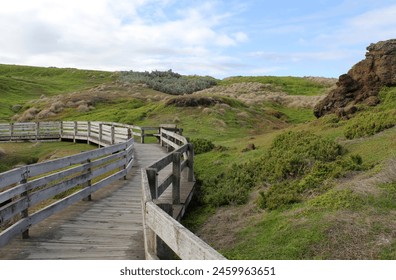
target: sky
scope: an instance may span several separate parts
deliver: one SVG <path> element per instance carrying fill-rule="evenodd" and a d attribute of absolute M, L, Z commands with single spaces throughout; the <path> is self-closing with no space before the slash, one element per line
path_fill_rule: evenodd
<path fill-rule="evenodd" d="M 356 63 L 365 57 L 366 47 L 372 43 L 396 37 L 396 0 L 278 0 L 141 0 L 0 0 L 0 63 L 52 67 L 67 67 L 115 71 L 130 70 L 138 71 L 169 70 L 186 75 L 208 75 L 218 78 L 234 76 L 260 76 L 264 75 L 283 76 L 310 76 L 337 77 L 346 72 Z"/>

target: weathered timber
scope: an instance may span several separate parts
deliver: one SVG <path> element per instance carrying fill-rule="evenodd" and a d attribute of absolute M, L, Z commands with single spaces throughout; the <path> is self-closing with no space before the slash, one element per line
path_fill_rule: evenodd
<path fill-rule="evenodd" d="M 55 218 L 65 212 L 64 209 L 81 208 L 71 216 L 72 222 L 63 221 L 60 226 L 68 235 L 56 234 L 56 241 L 49 241 L 48 237 L 32 241 L 37 245 L 24 247 L 14 239 L 11 243 L 17 242 L 17 246 L 8 247 L 10 253 L 3 256 L 0 252 L 0 258 L 9 258 L 10 254 L 22 251 L 23 257 L 19 254 L 17 258 L 48 259 L 54 258 L 69 259 L 107 259 L 102 255 L 106 253 L 107 258 L 129 258 L 122 243 L 118 242 L 124 231 L 143 240 L 141 248 L 128 250 L 135 252 L 139 251 L 148 259 L 168 258 L 173 255 L 172 251 L 183 259 L 225 259 L 220 254 L 178 223 L 191 199 L 195 183 L 193 171 L 193 147 L 175 126 L 145 127 L 98 122 L 56 122 L 52 123 L 33 123 L 0 125 L 0 140 L 35 140 L 57 138 L 62 139 L 83 140 L 107 147 L 100 149 L 95 158 L 87 157 L 84 153 L 57 161 L 16 170 L 9 172 L 10 178 L 2 180 L 0 173 L 0 191 L 0 203 L 18 195 L 23 195 L 12 203 L 12 212 L 4 204 L 0 210 L 0 221 L 11 218 L 20 210 L 23 218 L 15 223 L 0 234 L 0 247 L 9 242 L 15 234 L 23 233 L 27 236 L 28 231 L 32 226 L 35 234 L 40 231 L 35 224 L 40 223 L 40 230 L 46 222 L 56 223 Z M 141 187 L 139 196 L 128 196 L 135 204 L 121 200 L 125 195 L 114 199 L 109 195 L 104 209 L 94 206 L 87 211 L 81 211 L 82 203 L 94 203 L 95 201 L 80 201 L 94 193 L 99 194 L 120 178 L 127 179 L 128 171 L 133 170 L 134 157 L 133 140 L 127 140 L 134 135 L 141 137 L 142 144 L 147 136 L 156 136 L 167 148 L 172 147 L 174 152 L 161 158 L 161 152 L 153 152 L 153 145 L 140 145 L 144 153 L 145 168 L 141 170 L 141 174 L 136 181 Z M 33 213 L 29 213 L 28 208 L 33 204 L 39 203 L 54 195 L 65 192 L 76 185 L 81 185 L 82 189 Z M 125 225 L 120 217 L 121 213 L 129 213 L 140 209 L 143 211 L 139 219 L 134 218 L 128 223 L 140 226 L 140 229 L 132 229 Z M 112 219 L 116 224 L 104 227 L 105 231 L 98 234 L 96 220 Z M 42 178 L 27 181 L 30 177 L 43 175 L 43 170 L 47 170 L 47 175 Z M 61 181 L 48 187 L 49 178 Z M 70 178 L 62 181 L 60 176 L 65 171 Z M 94 183 L 94 178 L 106 176 Z M 114 211 L 107 208 L 115 203 Z M 81 220 L 75 217 L 86 214 Z M 106 244 L 96 245 L 104 241 Z M 80 220 L 77 224 L 73 220 Z"/>
<path fill-rule="evenodd" d="M 181 258 L 187 260 L 194 260 L 198 259 L 202 260 L 225 259 L 224 257 L 192 233 L 152 202 L 146 202 L 146 221 L 148 226 Z"/>
<path fill-rule="evenodd" d="M 142 200 L 145 253 L 146 259 L 166 259 L 172 255 L 172 251 L 183 259 L 224 259 L 224 257 L 184 227 L 178 222 L 185 213 L 185 209 L 191 200 L 195 182 L 193 172 L 194 163 L 193 162 L 193 145 L 189 144 L 187 139 L 180 135 L 173 132 L 169 132 L 161 128 L 159 137 L 161 145 L 170 146 L 174 148 L 174 152 L 160 159 L 153 163 L 145 169 L 142 169 L 142 190 L 143 196 Z M 169 168 L 171 162 L 173 168 Z"/>

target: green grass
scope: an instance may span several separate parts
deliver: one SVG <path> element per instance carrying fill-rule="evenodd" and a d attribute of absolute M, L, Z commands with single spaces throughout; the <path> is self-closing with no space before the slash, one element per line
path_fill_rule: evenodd
<path fill-rule="evenodd" d="M 384 89 L 381 94 L 381 106 L 374 108 L 360 107 L 358 114 L 350 120 L 341 120 L 333 115 L 315 120 L 311 110 L 289 108 L 274 104 L 256 104 L 249 106 L 231 97 L 211 96 L 223 104 L 197 107 L 179 107 L 167 105 L 166 95 L 134 84 L 132 88 L 114 87 L 113 93 L 122 91 L 123 95 L 95 103 L 95 109 L 88 112 L 78 112 L 70 107 L 52 119 L 109 121 L 156 127 L 160 123 L 174 123 L 184 129 L 184 135 L 199 141 L 207 150 L 195 156 L 195 172 L 201 187 L 185 221 L 189 228 L 197 230 L 215 213 L 221 203 L 213 203 L 206 197 L 226 198 L 227 208 L 243 209 L 254 206 L 252 218 L 247 215 L 245 226 L 240 228 L 232 245 L 219 249 L 226 257 L 236 259 L 314 259 L 363 258 L 396 259 L 393 216 L 396 210 L 395 184 L 391 183 L 371 187 L 372 193 L 360 192 L 359 187 L 351 188 L 348 182 L 363 174 L 367 176 L 378 173 L 388 160 L 396 157 L 396 127 L 388 128 L 380 132 L 358 135 L 352 139 L 346 139 L 345 131 L 353 127 L 361 127 L 367 124 L 368 113 L 373 120 L 379 111 L 394 113 L 395 103 L 394 98 L 395 88 Z M 52 96 L 91 88 L 118 79 L 113 73 L 83 70 L 27 67 L 0 65 L 0 121 L 8 121 L 14 113 L 10 110 L 15 103 L 27 106 L 28 101 L 38 99 L 41 95 Z M 0 171 L 21 164 L 30 163 L 81 151 L 95 147 L 68 143 L 19 143 L 0 145 L 5 152 L 1 159 Z M 225 86 L 240 82 L 257 82 L 270 85 L 274 91 L 282 91 L 292 95 L 321 95 L 329 87 L 302 77 L 231 77 L 218 83 Z M 276 207 L 259 208 L 260 190 L 275 201 Z M 274 147 L 284 135 L 298 136 L 301 131 L 305 131 L 307 137 L 293 138 L 289 141 L 283 141 L 276 151 Z M 253 175 L 245 172 L 250 163 L 256 169 Z M 247 144 L 255 144 L 256 150 L 246 150 Z M 298 199 L 290 199 L 289 194 L 298 193 Z M 161 95 L 162 101 L 154 101 L 157 95 Z M 338 154 L 338 144 L 345 149 Z M 380 242 L 382 237 L 388 240 L 386 244 Z M 342 188 L 336 184 L 343 181 Z M 383 119 L 389 119 L 387 114 Z"/>
<path fill-rule="evenodd" d="M 0 94 L 1 98 L 0 113 L 0 122 L 7 122 L 16 113 L 11 110 L 14 105 L 18 104 L 23 105 L 28 101 L 40 98 L 41 95 L 50 96 L 86 89 L 97 85 L 115 80 L 116 76 L 114 73 L 110 72 L 87 70 L 81 70 L 70 68 L 50 68 L 25 66 L 5 65 L 0 65 Z"/>
<path fill-rule="evenodd" d="M 374 135 L 382 131 L 390 128 L 396 126 L 396 88 L 384 88 L 380 93 L 380 99 L 381 101 L 379 105 L 373 108 L 366 108 L 351 119 L 345 127 L 344 134 L 346 138 L 351 139 Z"/>
<path fill-rule="evenodd" d="M 239 230 L 235 241 L 235 245 L 222 250 L 223 255 L 231 259 L 396 259 L 396 242 L 393 237 L 394 227 L 390 221 L 396 208 L 396 187 L 395 183 L 380 185 L 381 195 L 370 195 L 358 194 L 349 189 L 337 190 L 331 190 L 319 196 L 308 202 L 297 204 L 291 209 L 282 209 L 263 213 L 260 217 L 250 221 L 246 227 Z M 379 237 L 391 240 L 390 244 L 379 243 Z"/>
<path fill-rule="evenodd" d="M 310 251 L 310 246 L 316 243 L 321 242 L 324 238 L 324 231 L 326 228 L 327 224 L 323 219 L 324 213 L 313 213 L 305 218 L 305 220 L 298 217 L 288 217 L 283 211 L 274 211 L 264 216 L 261 221 L 253 221 L 253 224 L 243 229 L 239 232 L 237 241 L 234 247 L 221 251 L 225 256 L 230 259 L 262 260 L 267 259 L 282 259 L 287 260 L 312 259 L 312 255 Z"/>
<path fill-rule="evenodd" d="M 264 84 L 270 84 L 278 88 L 282 91 L 287 93 L 291 95 L 305 95 L 310 96 L 323 94 L 328 87 L 322 84 L 302 78 L 296 77 L 284 76 L 286 77 L 270 76 L 266 76 L 246 77 L 238 76 L 236 77 L 231 77 L 223 80 L 219 82 L 219 85 L 227 85 L 236 83 L 247 82 L 256 82 Z"/>
<path fill-rule="evenodd" d="M 53 142 L 47 143 L 43 142 L 33 143 L 26 142 L 22 143 L 0 143 L 0 148 L 2 152 L 0 155 L 1 160 L 0 165 L 0 172 L 6 171 L 20 165 L 31 164 L 50 159 L 60 158 L 65 156 L 79 153 L 85 151 L 95 149 L 96 147 L 91 145 L 67 142 Z"/>
<path fill-rule="evenodd" d="M 316 119 L 314 115 L 312 113 L 312 109 L 306 108 L 291 108 L 282 106 L 278 104 L 270 103 L 266 103 L 265 106 L 267 108 L 271 108 L 284 115 L 284 116 L 280 118 L 291 124 L 298 124 L 307 122 L 312 121 Z"/>

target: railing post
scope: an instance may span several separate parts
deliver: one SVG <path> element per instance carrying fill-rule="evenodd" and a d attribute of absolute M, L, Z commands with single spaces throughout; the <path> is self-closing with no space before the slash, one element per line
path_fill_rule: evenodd
<path fill-rule="evenodd" d="M 156 254 L 160 260 L 170 260 L 172 257 L 174 253 L 173 252 L 169 247 L 160 237 L 156 236 Z M 156 205 L 163 210 L 165 212 L 171 217 L 173 217 L 173 208 L 172 204 L 162 204 L 160 203 Z"/>
<path fill-rule="evenodd" d="M 87 123 L 87 144 L 90 144 L 91 130 L 91 123 L 89 120 Z"/>
<path fill-rule="evenodd" d="M 39 135 L 39 127 L 40 123 L 39 122 L 35 122 L 35 138 L 37 139 L 35 139 L 37 142 Z"/>
<path fill-rule="evenodd" d="M 21 178 L 20 184 L 24 184 L 27 183 L 27 180 L 29 176 L 29 171 L 28 167 L 25 167 L 25 171 L 22 175 L 22 180 Z M 26 218 L 29 216 L 29 212 L 27 207 L 26 209 L 22 210 L 21 215 L 21 219 Z M 28 239 L 29 237 L 29 229 L 27 228 L 26 230 L 22 232 L 22 239 Z M 26 197 L 28 196 L 28 192 L 26 191 L 21 194 L 21 197 Z"/>
<path fill-rule="evenodd" d="M 12 140 L 14 132 L 14 123 L 11 123 L 10 126 L 10 140 Z"/>
<path fill-rule="evenodd" d="M 141 132 L 141 143 L 144 144 L 144 143 L 145 133 L 144 135 L 145 131 L 142 127 Z"/>
<path fill-rule="evenodd" d="M 162 140 L 163 138 L 162 133 L 162 129 L 160 126 L 159 131 L 159 138 L 161 147 L 165 146 L 164 145 L 164 141 Z"/>
<path fill-rule="evenodd" d="M 180 204 L 180 187 L 181 167 L 181 153 L 177 152 L 176 151 L 173 155 L 173 169 L 172 192 L 172 200 L 173 204 Z"/>
<path fill-rule="evenodd" d="M 91 159 L 87 159 L 87 164 L 88 162 L 89 166 L 86 173 L 87 176 L 91 176 L 90 175 L 92 171 L 91 166 L 90 168 Z M 91 187 L 92 183 L 92 181 L 91 180 L 87 180 L 87 181 L 83 187 L 87 188 Z M 83 201 L 92 201 L 92 197 L 90 193 L 86 198 L 83 199 Z"/>
<path fill-rule="evenodd" d="M 74 121 L 74 125 L 73 138 L 73 142 L 76 143 L 77 129 L 77 121 Z"/>
<path fill-rule="evenodd" d="M 103 134 L 102 136 L 103 130 L 102 132 L 103 126 L 102 128 L 103 124 L 101 123 L 99 123 L 99 136 L 98 134 L 99 140 L 99 146 L 100 148 L 102 142 L 102 138 Z"/>
<path fill-rule="evenodd" d="M 194 175 L 194 146 L 192 143 L 188 143 L 188 151 L 187 155 L 188 159 L 188 168 L 189 166 L 188 173 L 188 182 L 192 182 L 195 180 Z"/>
<path fill-rule="evenodd" d="M 62 139 L 63 133 L 63 121 L 60 121 L 59 134 L 59 141 L 63 140 Z"/>
<path fill-rule="evenodd" d="M 148 168 L 146 169 L 148 180 L 149 185 L 152 198 L 153 199 L 157 199 L 158 197 L 158 173 L 157 169 L 153 168 Z"/>
<path fill-rule="evenodd" d="M 129 161 L 128 148 L 129 148 L 128 144 L 126 144 L 126 146 L 124 150 L 125 152 L 124 160 L 125 164 L 124 163 L 123 169 L 126 171 Z M 127 172 L 126 175 L 122 178 L 125 180 L 127 180 Z M 127 143 L 128 143 L 129 140 L 127 140 Z"/>
<path fill-rule="evenodd" d="M 115 128 L 113 124 L 111 127 L 111 143 L 112 145 L 115 144 Z"/>

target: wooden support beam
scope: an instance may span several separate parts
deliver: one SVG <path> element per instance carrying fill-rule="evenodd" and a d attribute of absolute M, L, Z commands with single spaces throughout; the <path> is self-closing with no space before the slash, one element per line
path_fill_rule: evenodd
<path fill-rule="evenodd" d="M 149 169 L 146 169 L 148 180 L 150 190 L 152 198 L 153 199 L 157 199 L 158 197 L 158 173 L 157 169 L 151 168 L 147 168 Z"/>
<path fill-rule="evenodd" d="M 181 169 L 181 156 L 182 154 L 178 152 L 174 152 L 176 153 L 173 153 L 173 167 L 172 174 L 173 172 L 172 189 L 172 198 L 173 204 L 180 204 L 180 189 Z"/>
<path fill-rule="evenodd" d="M 29 172 L 27 167 L 25 171 L 22 175 L 22 179 L 20 182 L 20 184 L 26 184 L 29 176 Z M 21 219 L 27 218 L 29 216 L 29 212 L 27 207 L 26 209 L 22 210 L 21 215 Z M 29 230 L 28 228 L 22 232 L 22 239 L 28 239 L 29 237 Z M 21 194 L 22 199 L 28 196 L 28 191 L 26 191 Z"/>
<path fill-rule="evenodd" d="M 188 146 L 189 147 L 188 150 L 187 154 L 188 160 L 188 181 L 191 182 L 195 181 L 194 174 L 194 145 L 191 143 L 189 143 Z"/>

